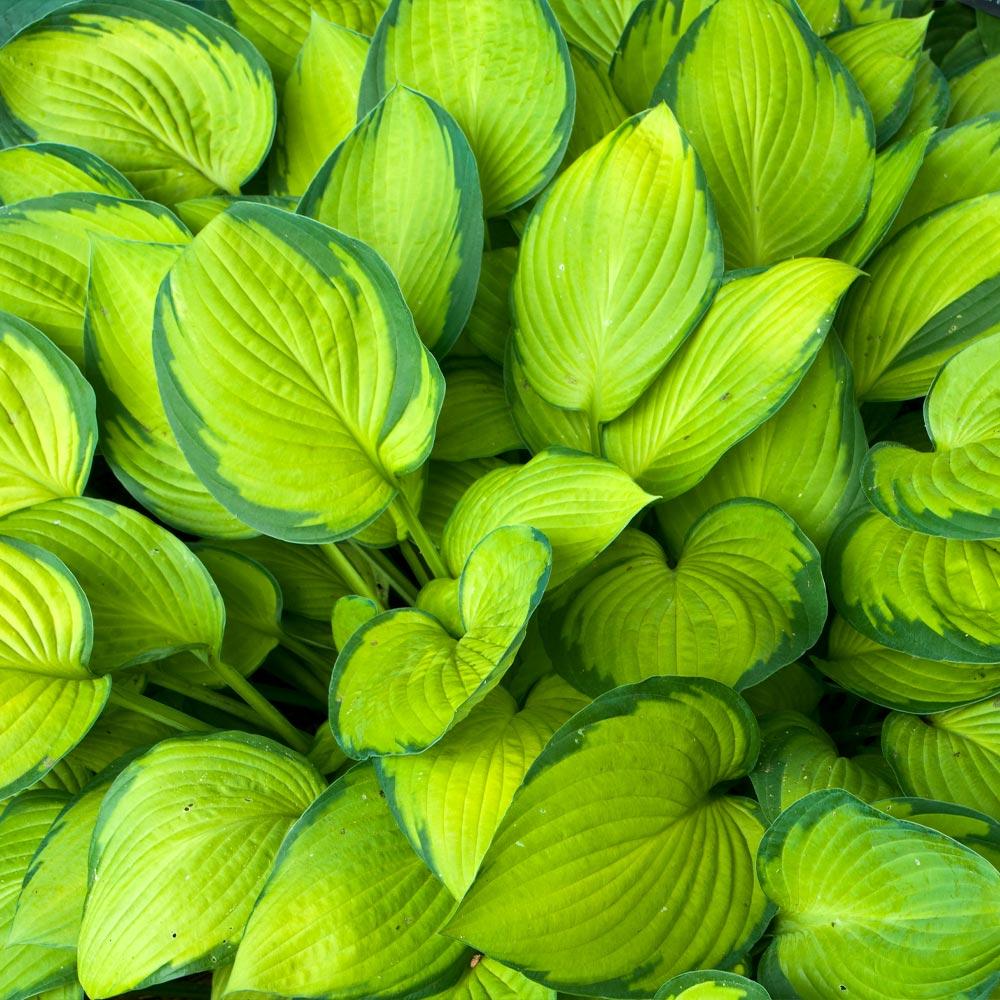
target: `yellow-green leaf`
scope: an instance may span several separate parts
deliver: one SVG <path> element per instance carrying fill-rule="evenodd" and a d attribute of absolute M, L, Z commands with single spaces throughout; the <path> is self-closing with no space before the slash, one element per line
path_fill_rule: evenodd
<path fill-rule="evenodd" d="M 629 117 L 629 113 L 615 93 L 607 66 L 585 50 L 570 43 L 569 50 L 576 87 L 576 113 L 570 139 L 563 162 L 564 167 L 570 164 Z"/>
<path fill-rule="evenodd" d="M 126 199 L 136 199 L 141 197 L 135 187 L 118 171 L 95 154 L 75 146 L 42 142 L 12 146 L 0 151 L 0 202 L 5 204 L 70 192 L 90 192 L 104 194 Z"/>
<path fill-rule="evenodd" d="M 983 114 L 1000 112 L 1000 55 L 996 55 L 978 63 L 949 81 L 952 102 L 948 123 L 954 125 Z"/>
<path fill-rule="evenodd" d="M 491 457 L 523 448 L 523 444 L 513 421 L 506 397 L 502 370 L 488 361 L 469 360 L 445 365 L 447 389 L 439 420 L 432 457 L 436 460 L 455 462 Z"/>

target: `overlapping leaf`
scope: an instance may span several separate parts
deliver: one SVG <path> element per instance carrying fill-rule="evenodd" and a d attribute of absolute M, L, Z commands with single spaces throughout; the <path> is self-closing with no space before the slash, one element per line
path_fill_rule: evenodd
<path fill-rule="evenodd" d="M 948 123 L 954 125 L 983 114 L 1000 112 L 1000 55 L 995 55 L 990 58 L 976 64 L 949 81 L 952 102 Z"/>
<path fill-rule="evenodd" d="M 135 187 L 118 171 L 94 153 L 79 147 L 57 143 L 38 142 L 12 146 L 0 151 L 0 202 L 7 204 L 69 192 L 90 192 L 109 195 L 125 199 L 137 199 L 141 197 Z"/>

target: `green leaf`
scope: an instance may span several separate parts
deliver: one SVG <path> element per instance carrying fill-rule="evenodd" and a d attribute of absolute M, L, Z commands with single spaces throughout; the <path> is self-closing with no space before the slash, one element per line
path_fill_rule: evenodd
<path fill-rule="evenodd" d="M 285 834 L 325 785 L 316 771 L 300 756 L 264 738 L 235 733 L 166 740 L 127 766 L 116 779 L 102 803 L 91 846 L 89 889 L 79 941 L 79 977 L 85 989 L 96 1000 L 208 969 L 231 956 Z M 127 918 L 141 911 L 142 922 Z"/>
<path fill-rule="evenodd" d="M 870 108 L 876 132 L 876 143 L 880 146 L 891 139 L 905 120 L 913 101 L 916 71 L 930 17 L 920 18 L 895 18 L 858 27 L 837 34 L 827 40 L 828 47 L 853 76 Z"/>
<path fill-rule="evenodd" d="M 854 26 L 876 23 L 903 16 L 903 0 L 842 0 L 849 22 Z M 910 16 L 908 11 L 905 16 Z"/>
<path fill-rule="evenodd" d="M 504 364 L 507 343 L 513 324 L 510 306 L 510 290 L 517 265 L 518 251 L 516 247 L 506 247 L 487 251 L 483 255 L 478 287 L 465 331 L 470 341 L 488 358 L 499 364 Z"/>
<path fill-rule="evenodd" d="M 781 0 L 721 0 L 699 17 L 678 45 L 653 97 L 669 102 L 702 161 L 718 212 L 729 269 L 765 265 L 794 256 L 817 255 L 860 220 L 868 202 L 874 165 L 872 122 L 864 101 L 851 76 Z M 790 101 L 787 94 L 802 95 Z"/>
<path fill-rule="evenodd" d="M 447 389 L 440 416 L 432 455 L 435 460 L 455 462 L 492 457 L 502 453 L 519 450 L 524 446 L 512 418 L 505 394 L 503 371 L 489 361 L 468 360 L 445 366 Z"/>
<path fill-rule="evenodd" d="M 576 87 L 576 112 L 571 135 L 562 166 L 566 167 L 616 128 L 629 117 L 629 113 L 616 94 L 606 65 L 586 50 L 570 43 L 569 51 Z"/>
<path fill-rule="evenodd" d="M 643 492 L 620 469 L 601 459 L 555 448 L 537 455 L 525 465 L 513 465 L 495 470 L 480 478 L 462 497 L 445 526 L 442 541 L 442 553 L 452 573 L 457 575 L 479 542 L 498 527 L 526 523 L 546 535 L 553 549 L 553 571 L 549 586 L 556 587 L 592 561 L 653 498 Z"/>
<path fill-rule="evenodd" d="M 756 497 L 771 502 L 789 514 L 822 554 L 834 529 L 852 507 L 860 494 L 859 473 L 867 448 L 862 422 L 854 401 L 851 368 L 836 336 L 828 336 L 807 374 L 787 402 L 752 434 L 728 451 L 700 483 L 676 499 L 655 508 L 661 530 L 671 549 L 678 551 L 692 525 L 713 506 L 742 497 Z"/>
<path fill-rule="evenodd" d="M 758 869 L 765 891 L 779 906 L 774 940 L 763 960 L 758 976 L 776 996 L 797 996 L 805 1000 L 823 1000 L 844 994 L 879 1000 L 937 996 L 972 998 L 987 996 L 1000 968 L 1000 927 L 993 918 L 1000 889 L 1000 874 L 982 858 L 936 831 L 884 815 L 840 789 L 815 792 L 788 808 L 764 836 L 758 857 Z"/>
<path fill-rule="evenodd" d="M 441 356 L 454 344 L 467 320 L 476 291 L 483 248 L 483 208 L 475 159 L 468 143 L 454 119 L 432 100 L 406 87 L 395 87 L 368 113 L 323 164 L 300 202 L 298 211 L 372 246 L 391 267 L 425 345 Z"/>
<path fill-rule="evenodd" d="M 420 513 L 422 523 L 435 542 L 439 544 L 444 526 L 467 489 L 489 472 L 508 465 L 498 457 L 457 462 L 430 462 L 428 483 L 424 493 Z"/>
<path fill-rule="evenodd" d="M 685 973 L 670 980 L 655 995 L 656 1000 L 770 1000 L 770 996 L 764 988 L 755 982 L 730 972 L 706 971 Z"/>
<path fill-rule="evenodd" d="M 722 250 L 710 200 L 695 156 L 668 107 L 662 104 L 629 120 L 582 156 L 557 180 L 532 215 L 523 239 L 512 295 L 515 322 L 514 347 L 526 377 L 545 401 L 565 409 L 586 410 L 593 425 L 613 420 L 634 403 L 683 342 L 710 303 L 722 275 Z"/>
<path fill-rule="evenodd" d="M 98 674 L 146 663 L 186 649 L 217 653 L 222 640 L 224 609 L 217 589 L 197 557 L 176 537 L 134 511 L 106 501 L 76 498 L 51 501 L 7 516 L 0 524 L 3 533 L 53 552 L 69 568 L 89 598 L 93 614 L 94 634 L 90 666 Z"/>
<path fill-rule="evenodd" d="M 133 185 L 118 171 L 92 152 L 75 146 L 44 142 L 12 146 L 0 151 L 0 203 L 7 204 L 69 192 L 90 192 L 109 195 L 125 199 L 136 199 L 142 197 Z"/>
<path fill-rule="evenodd" d="M 334 541 L 354 534 L 376 519 L 398 494 L 399 477 L 420 467 L 429 454 L 443 386 L 435 361 L 422 346 L 392 274 L 372 249 L 314 221 L 265 206 L 242 203 L 217 218 L 200 233 L 173 266 L 161 290 L 154 333 L 154 356 L 166 410 L 183 452 L 210 492 L 242 521 L 270 535 L 298 542 Z"/>
<path fill-rule="evenodd" d="M 535 391 L 527 377 L 514 349 L 509 352 L 505 369 L 505 379 L 512 418 L 522 438 L 532 452 L 537 453 L 551 447 L 560 446 L 586 452 L 592 448 L 593 431 L 587 414 L 581 411 L 566 410 L 548 403 Z"/>
<path fill-rule="evenodd" d="M 883 748 L 905 794 L 943 800 L 976 809 L 1000 821 L 1000 699 L 994 698 L 926 718 L 893 712 L 887 719 L 883 729 Z"/>
<path fill-rule="evenodd" d="M 0 313 L 0 515 L 56 497 L 81 495 L 89 475 L 97 438 L 94 393 L 75 367 L 43 334 L 16 316 Z"/>
<path fill-rule="evenodd" d="M 154 744 L 167 737 L 176 735 L 176 730 L 158 721 L 124 708 L 108 705 L 97 721 L 66 761 L 87 769 L 87 781 L 131 751 Z M 129 679 L 135 682 L 142 680 L 142 675 L 136 674 L 129 678 L 118 678 L 116 683 L 127 687 Z"/>
<path fill-rule="evenodd" d="M 463 0 L 392 0 L 374 36 L 361 92 L 360 109 L 367 113 L 399 82 L 436 101 L 453 116 L 470 143 L 478 165 L 486 217 L 500 216 L 531 198 L 549 182 L 563 157 L 573 121 L 575 87 L 566 44 L 549 6 L 541 0 L 482 0 L 471 6 Z"/>
<path fill-rule="evenodd" d="M 864 488 L 871 502 L 884 514 L 908 529 L 938 536 L 961 539 L 1000 539 L 1000 342 L 999 333 L 969 345 L 944 365 L 923 404 L 927 429 L 935 450 L 929 453 L 890 443 L 879 444 L 868 454 L 862 474 Z"/>
<path fill-rule="evenodd" d="M 837 326 L 854 369 L 856 395 L 862 401 L 889 401 L 910 399 L 925 395 L 941 366 L 964 346 L 999 329 L 996 306 L 1000 300 L 1000 192 L 962 201 L 917 220 L 887 244 L 867 265 L 868 279 L 858 283 L 846 299 Z M 969 246 L 976 246 L 976 254 L 969 254 Z"/>
<path fill-rule="evenodd" d="M 926 51 L 919 57 L 914 80 L 914 94 L 909 113 L 897 132 L 897 140 L 914 136 L 931 127 L 942 127 L 948 118 L 951 102 L 951 98 L 947 80 Z"/>
<path fill-rule="evenodd" d="M 91 611 L 82 589 L 63 563 L 44 550 L 0 536 L 0 800 L 36 783 L 85 736 L 100 714 L 110 692 L 110 681 L 92 676 L 87 667 L 94 635 Z"/>
<path fill-rule="evenodd" d="M 187 199 L 172 206 L 177 215 L 193 233 L 198 233 L 217 216 L 237 204 L 244 202 L 267 204 L 294 213 L 298 203 L 298 198 L 279 196 L 257 195 L 212 195 L 207 197 Z"/>
<path fill-rule="evenodd" d="M 733 278 L 722 287 L 702 322 L 637 404 L 603 432 L 605 454 L 629 473 L 640 485 L 668 500 L 685 493 L 703 479 L 725 452 L 775 413 L 799 384 L 822 346 L 840 298 L 858 273 L 854 268 L 836 261 L 805 258 L 780 263 L 761 273 Z"/>
<path fill-rule="evenodd" d="M 453 986 L 433 995 L 429 1000 L 556 1000 L 555 992 L 529 980 L 519 973 L 489 958 L 476 955 L 472 960 L 459 981 Z"/>
<path fill-rule="evenodd" d="M 983 114 L 1000 112 L 1000 55 L 994 55 L 949 80 L 952 101 L 948 124 L 954 125 Z"/>
<path fill-rule="evenodd" d="M 832 538 L 827 555 L 827 581 L 832 602 L 850 625 L 873 640 L 915 657 L 985 665 L 1000 662 L 1000 547 L 995 543 L 938 538 L 909 531 L 870 508 L 857 511 L 844 521 Z"/>
<path fill-rule="evenodd" d="M 252 533 L 209 494 L 187 462 L 168 423 L 157 385 L 151 339 L 156 296 L 161 282 L 181 252 L 181 247 L 101 237 L 93 239 L 84 329 L 84 350 L 87 372 L 98 393 L 102 453 L 116 475 L 133 496 L 157 517 L 179 530 L 211 537 L 242 537 Z"/>
<path fill-rule="evenodd" d="M 477 878 L 447 931 L 548 986 L 596 995 L 647 996 L 677 972 L 734 960 L 759 936 L 770 915 L 753 873 L 753 855 L 764 828 L 751 801 L 717 794 L 716 785 L 745 775 L 755 762 L 759 744 L 756 724 L 747 705 L 733 692 L 712 681 L 687 678 L 656 678 L 603 695 L 559 730 L 529 770 L 499 828 Z M 728 887 L 724 895 L 713 891 L 722 882 Z"/>
<path fill-rule="evenodd" d="M 985 49 L 990 55 L 1000 54 L 1000 25 L 991 11 L 983 9 L 976 11 L 976 19 L 977 29 Z"/>
<path fill-rule="evenodd" d="M 188 232 L 168 210 L 151 202 L 122 200 L 101 194 L 63 194 L 22 202 L 0 209 L 0 307 L 32 323 L 79 365 L 83 359 L 83 319 L 86 300 L 91 234 L 115 235 L 128 240 L 174 243 L 188 239 Z"/>
<path fill-rule="evenodd" d="M 558 670 L 575 686 L 593 695 L 652 676 L 702 676 L 739 688 L 752 686 L 795 659 L 817 641 L 826 618 L 827 605 L 818 553 L 790 518 L 772 505 L 752 500 L 735 500 L 713 508 L 694 524 L 675 560 L 669 561 L 660 546 L 647 535 L 630 530 L 550 601 L 542 620 L 547 649 Z"/>
<path fill-rule="evenodd" d="M 887 647 L 853 629 L 842 617 L 833 618 L 828 634 L 826 657 L 813 660 L 817 668 L 841 686 L 867 700 L 903 712 L 916 713 L 939 712 L 981 700 L 1000 692 L 1000 664 L 965 664 L 914 657 Z"/>
<path fill-rule="evenodd" d="M 943 833 L 984 857 L 996 868 L 1000 868 L 1000 823 L 973 809 L 940 801 L 911 797 L 899 797 L 882 800 L 874 804 L 879 810 L 900 819 L 905 819 L 936 830 Z"/>
<path fill-rule="evenodd" d="M 343 650 L 352 637 L 361 627 L 381 613 L 381 608 L 371 599 L 355 595 L 346 595 L 338 600 L 333 610 L 332 621 L 332 631 L 334 643 L 337 650 Z"/>
<path fill-rule="evenodd" d="M 362 76 L 369 47 L 368 39 L 354 31 L 320 17 L 314 9 L 310 28 L 284 88 L 274 146 L 269 168 L 271 190 L 275 195 L 299 196 L 304 193 L 317 171 L 332 151 L 354 129 Z"/>
<path fill-rule="evenodd" d="M 550 5 L 568 42 L 588 52 L 606 68 L 631 14 L 636 5 L 637 0 L 551 0 Z"/>
<path fill-rule="evenodd" d="M 352 757 L 363 759 L 376 754 L 413 754 L 433 745 L 461 720 L 499 683 L 523 640 L 526 626 L 544 591 L 551 567 L 551 548 L 542 533 L 523 525 L 497 528 L 472 549 L 458 581 L 437 581 L 423 592 L 418 609 L 393 610 L 373 618 L 352 636 L 337 659 L 330 685 L 330 725 L 342 748 Z M 431 605 L 437 616 L 424 609 Z"/>
<path fill-rule="evenodd" d="M 271 992 L 286 996 L 328 998 L 425 995 L 455 984 L 468 960 L 467 950 L 437 932 L 454 907 L 454 900 L 412 850 L 390 814 L 370 765 L 355 767 L 324 792 L 294 826 L 285 841 L 246 928 L 229 983 L 230 992 Z"/>
<path fill-rule="evenodd" d="M 547 677 L 536 684 L 520 711 L 513 697 L 503 688 L 494 689 L 471 714 L 432 748 L 416 756 L 385 757 L 376 761 L 376 769 L 392 811 L 414 849 L 457 899 L 468 890 L 497 828 L 527 770 L 557 729 L 590 701 L 558 677 Z"/>
<path fill-rule="evenodd" d="M 819 674 L 801 662 L 796 662 L 782 668 L 759 684 L 743 691 L 742 695 L 753 710 L 756 717 L 760 719 L 772 713 L 794 711 L 807 716 L 814 714 L 821 699 L 826 692 L 826 688 Z"/>
<path fill-rule="evenodd" d="M 824 36 L 832 33 L 843 27 L 843 22 L 846 16 L 847 12 L 842 0 L 802 0 L 798 5 L 813 31 L 818 35 Z"/>
<path fill-rule="evenodd" d="M 85 0 L 59 10 L 32 25 L 0 50 L 0 89 L 4 93 L 3 130 L 22 141 L 44 140 L 81 146 L 102 157 L 123 173 L 145 196 L 166 204 L 223 190 L 235 194 L 243 182 L 256 172 L 270 145 L 275 123 L 274 91 L 269 70 L 258 52 L 237 32 L 192 7 L 147 0 Z"/>

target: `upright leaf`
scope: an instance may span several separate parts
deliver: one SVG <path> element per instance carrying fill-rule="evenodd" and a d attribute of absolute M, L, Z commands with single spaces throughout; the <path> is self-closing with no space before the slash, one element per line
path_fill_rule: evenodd
<path fill-rule="evenodd" d="M 456 984 L 433 996 L 430 1000 L 556 1000 L 555 992 L 526 978 L 520 973 L 491 959 L 476 955 L 469 963 L 461 978 Z"/>
<path fill-rule="evenodd" d="M 954 125 L 983 114 L 1000 112 L 1000 55 L 993 56 L 974 65 L 949 81 L 952 102 L 948 123 Z"/>
<path fill-rule="evenodd" d="M 234 205 L 244 202 L 264 203 L 293 213 L 298 203 L 298 198 L 283 196 L 257 195 L 211 195 L 206 197 L 187 199 L 172 206 L 177 215 L 194 234 L 198 233 L 218 215 L 229 209 Z"/>
<path fill-rule="evenodd" d="M 0 151 L 0 202 L 5 204 L 70 192 L 89 192 L 109 195 L 125 199 L 136 199 L 141 197 L 135 187 L 118 171 L 95 154 L 79 147 L 55 143 L 40 142 L 11 146 Z"/>
<path fill-rule="evenodd" d="M 503 364 L 512 323 L 510 304 L 510 290 L 518 260 L 518 249 L 514 247 L 506 247 L 486 251 L 483 256 L 477 291 L 468 319 L 465 332 L 472 344 L 487 357 L 498 364 Z"/>
<path fill-rule="evenodd" d="M 612 55 L 628 20 L 638 0 L 551 0 L 551 6 L 568 41 L 587 51 L 606 67 L 610 63 Z"/>
<path fill-rule="evenodd" d="M 880 810 L 897 818 L 910 820 L 943 833 L 986 858 L 996 868 L 1000 869 L 1000 823 L 973 809 L 941 801 L 910 797 L 897 797 L 879 801 L 873 805 Z"/>
<path fill-rule="evenodd" d="M 614 90 L 607 66 L 589 52 L 570 43 L 569 51 L 576 87 L 576 112 L 571 135 L 562 166 L 567 166 L 620 125 L 629 115 Z"/>
<path fill-rule="evenodd" d="M 951 98 L 948 83 L 943 74 L 931 59 L 929 53 L 925 51 L 918 60 L 914 83 L 914 97 L 908 114 L 897 132 L 898 139 L 911 137 L 931 127 L 943 127 L 947 120 L 951 104 Z"/>
<path fill-rule="evenodd" d="M 521 450 L 523 444 L 512 417 L 505 393 L 503 371 L 488 361 L 469 360 L 445 365 L 447 390 L 439 421 L 432 455 L 435 460 L 454 462 L 488 458 L 507 452 Z"/>

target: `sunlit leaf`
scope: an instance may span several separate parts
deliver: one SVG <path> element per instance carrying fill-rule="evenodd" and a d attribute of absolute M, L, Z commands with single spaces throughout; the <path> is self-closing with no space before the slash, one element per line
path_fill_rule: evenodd
<path fill-rule="evenodd" d="M 6 204 L 69 192 L 92 192 L 127 199 L 136 199 L 142 197 L 133 185 L 118 171 L 92 152 L 75 146 L 42 142 L 11 146 L 0 151 L 0 202 Z"/>
<path fill-rule="evenodd" d="M 513 421 L 506 397 L 502 370 L 490 362 L 474 360 L 445 365 L 447 390 L 439 421 L 432 456 L 436 460 L 455 462 L 492 457 L 503 453 L 521 449 L 523 444 Z"/>

